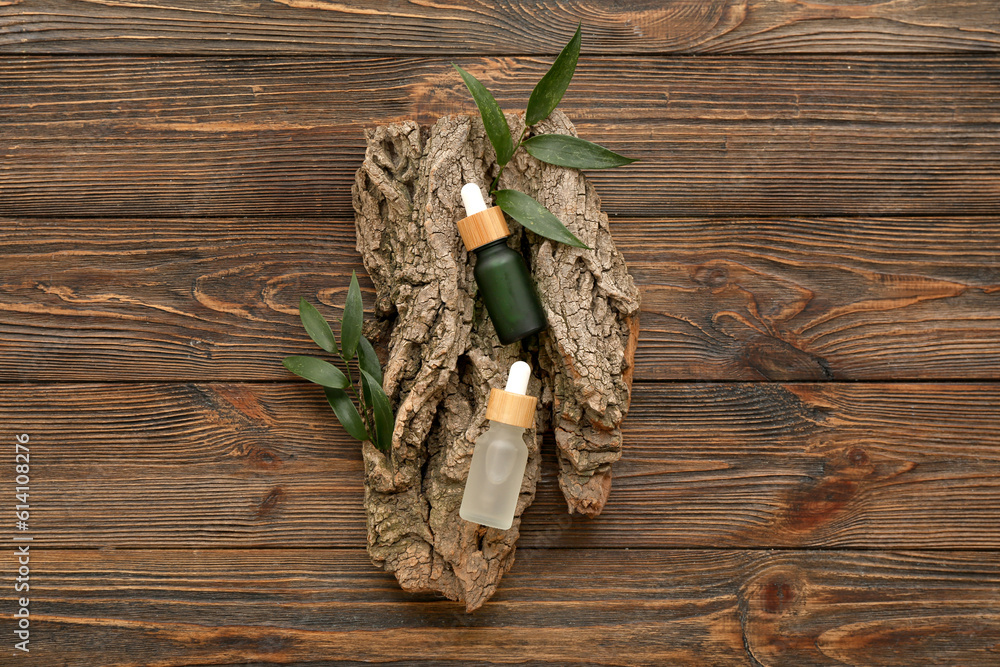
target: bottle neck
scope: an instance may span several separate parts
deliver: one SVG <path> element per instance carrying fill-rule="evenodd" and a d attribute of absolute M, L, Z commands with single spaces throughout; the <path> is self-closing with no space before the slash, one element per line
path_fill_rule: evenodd
<path fill-rule="evenodd" d="M 490 422 L 490 428 L 498 428 L 498 427 L 502 430 L 508 430 L 515 431 L 519 433 L 524 433 L 525 427 L 510 424 L 500 421 L 496 419 L 492 419 Z"/>
<path fill-rule="evenodd" d="M 501 250 L 502 249 L 509 249 L 506 243 L 508 237 L 505 236 L 478 247 L 473 250 L 478 256 L 482 254 L 491 254 Z"/>

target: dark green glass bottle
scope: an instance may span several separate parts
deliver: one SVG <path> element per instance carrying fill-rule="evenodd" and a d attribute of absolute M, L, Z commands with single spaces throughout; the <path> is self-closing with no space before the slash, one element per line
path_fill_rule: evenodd
<path fill-rule="evenodd" d="M 477 257 L 474 273 L 479 289 L 479 293 L 494 325 L 500 342 L 505 345 L 518 341 L 531 334 L 544 330 L 548 323 L 531 277 L 521 255 L 509 248 L 504 237 L 474 249 Z"/>
<path fill-rule="evenodd" d="M 506 242 L 509 232 L 501 210 L 497 207 L 486 209 L 478 185 L 466 184 L 461 191 L 468 215 L 457 224 L 467 249 L 476 253 L 477 257 L 474 273 L 481 297 L 501 343 L 507 345 L 546 328 L 547 320 L 533 281 L 521 255 L 510 248 Z"/>

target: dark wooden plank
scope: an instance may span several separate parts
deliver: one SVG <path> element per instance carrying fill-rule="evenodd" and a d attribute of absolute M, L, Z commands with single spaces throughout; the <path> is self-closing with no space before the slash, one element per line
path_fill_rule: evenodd
<path fill-rule="evenodd" d="M 635 386 L 632 411 L 625 423 L 625 454 L 615 468 L 614 488 L 604 514 L 593 520 L 568 516 L 555 479 L 554 443 L 547 440 L 537 499 L 524 516 L 521 545 L 528 547 L 669 547 L 999 548 L 1000 536 L 1000 386 L 947 384 L 645 384 Z M 38 547 L 147 547 L 356 546 L 366 543 L 360 447 L 343 433 L 317 387 L 302 383 L 255 384 L 73 385 L 17 385 L 0 388 L 0 420 L 9 435 L 27 432 L 31 436 L 32 534 Z"/>
<path fill-rule="evenodd" d="M 561 2 L 453 2 L 446 4 L 393 0 L 385 2 L 289 0 L 267 3 L 232 0 L 213 2 L 210 8 L 195 0 L 71 2 L 67 0 L 23 0 L 0 7 L 0 51 L 15 53 L 186 53 L 329 54 L 374 53 L 405 55 L 453 53 L 557 54 L 578 21 L 584 22 L 584 53 L 822 53 L 855 52 L 996 51 L 1000 46 L 1000 13 L 993 0 L 957 0 L 929 3 L 918 0 L 872 3 L 803 3 L 792 0 L 675 0 L 667 4 L 653 0 L 633 0 L 627 3 Z"/>
<path fill-rule="evenodd" d="M 993 664 L 1000 635 L 1000 559 L 996 552 L 790 552 L 563 550 L 518 550 L 518 560 L 493 599 L 473 615 L 451 602 L 400 592 L 391 576 L 374 570 L 361 550 L 43 550 L 33 546 L 32 565 L 39 581 L 31 587 L 31 654 L 19 657 L 18 664 L 158 666 L 264 664 L 333 660 L 456 665 L 517 663 L 576 665 L 678 665 Z M 12 592 L 8 586 L 0 595 L 6 608 L 13 608 Z"/>
<path fill-rule="evenodd" d="M 585 137 L 640 159 L 637 164 L 591 175 L 610 214 L 644 216 L 711 215 L 897 215 L 994 214 L 1000 201 L 1000 58 L 836 56 L 808 59 L 737 59 L 585 58 L 562 105 Z M 446 113 L 475 113 L 474 105 L 446 58 L 255 59 L 17 58 L 0 59 L 0 144 L 7 168 L 0 171 L 0 205 L 8 216 L 194 216 L 349 217 L 352 176 L 363 158 L 363 127 L 406 117 L 427 123 Z M 460 61 L 491 86 L 506 109 L 520 109 L 550 61 L 536 58 L 471 58 Z"/>
<path fill-rule="evenodd" d="M 999 379 L 1000 370 L 1000 218 L 933 219 L 739 219 L 615 220 L 614 235 L 641 290 L 643 308 L 635 377 L 641 380 Z M 290 377 L 279 362 L 284 355 L 316 352 L 298 321 L 297 303 L 305 295 L 333 320 L 343 302 L 352 268 L 359 271 L 368 306 L 374 298 L 355 247 L 353 223 L 300 220 L 0 220 L 0 381 L 284 380 Z"/>
<path fill-rule="evenodd" d="M 631 221 L 614 225 L 615 237 L 641 290 L 642 310 L 636 376 L 645 379 L 700 379 L 787 380 L 939 378 L 1000 379 L 1000 222 L 991 218 L 971 219 L 775 219 Z"/>

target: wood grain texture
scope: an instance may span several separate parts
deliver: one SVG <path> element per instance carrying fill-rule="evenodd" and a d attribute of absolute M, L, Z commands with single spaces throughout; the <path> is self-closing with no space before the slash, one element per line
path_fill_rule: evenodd
<path fill-rule="evenodd" d="M 562 105 L 582 136 L 641 160 L 627 167 L 590 174 L 609 214 L 642 216 L 995 214 L 1000 194 L 1000 58 L 835 56 L 791 61 L 773 58 L 735 59 L 585 58 Z M 446 58 L 246 59 L 41 58 L 17 57 L 0 60 L 0 145 L 6 168 L 0 171 L 0 204 L 7 215 L 168 217 L 183 216 L 351 217 L 350 184 L 364 154 L 363 127 L 408 117 L 427 124 L 445 113 L 475 113 L 474 104 Z M 550 61 L 536 58 L 467 58 L 460 63 L 492 88 L 505 109 L 520 109 Z"/>
<path fill-rule="evenodd" d="M 763 219 L 631 221 L 615 225 L 615 236 L 641 289 L 643 329 L 638 354 L 637 378 L 653 379 L 825 380 L 830 379 L 975 378 L 1000 380 L 1000 225 L 991 218 L 971 219 Z"/>
<path fill-rule="evenodd" d="M 995 665 L 1000 651 L 1000 222 L 1000 4 L 991 0 L 729 0 L 505 2 L 164 0 L 0 0 L 0 212 L 0 333 L 0 439 L 27 432 L 31 438 L 32 652 L 20 664 L 133 666 L 395 664 L 706 665 Z M 525 515 L 517 561 L 494 599 L 474 616 L 432 595 L 408 596 L 366 556 L 361 457 L 314 386 L 289 380 L 279 358 L 313 350 L 297 322 L 296 303 L 303 293 L 335 317 L 352 268 L 361 268 L 351 227 L 350 182 L 363 157 L 364 127 L 410 117 L 426 124 L 445 114 L 476 111 L 449 63 L 455 61 L 484 80 L 507 110 L 519 109 L 578 21 L 583 22 L 585 55 L 563 104 L 583 136 L 641 160 L 627 168 L 591 174 L 644 299 L 633 406 L 608 508 L 593 521 L 565 513 L 551 437 L 546 440 L 537 500 Z M 17 609 L 7 585 L 0 606 Z"/>
<path fill-rule="evenodd" d="M 830 552 L 551 550 L 519 550 L 519 559 L 495 598 L 475 614 L 465 614 L 455 602 L 401 593 L 389 575 L 372 570 L 362 550 L 131 550 L 34 551 L 31 562 L 40 579 L 32 588 L 32 653 L 19 659 L 18 664 L 84 666 L 115 663 L 118 667 L 259 664 L 344 660 L 436 665 L 530 663 L 597 666 L 688 665 L 990 664 L 1000 639 L 1000 561 L 996 552 Z M 594 566 L 584 580 L 567 562 L 588 562 Z M 14 604 L 7 589 L 0 596 L 5 607 Z"/>
<path fill-rule="evenodd" d="M 534 504 L 523 514 L 521 547 L 765 547 L 995 549 L 1000 547 L 1000 389 L 995 384 L 644 384 L 635 385 L 632 410 L 624 425 L 624 455 L 615 467 L 610 503 L 596 520 L 569 515 L 558 487 L 553 441 L 543 443 L 542 475 Z M 31 435 L 32 531 L 38 548 L 137 547 L 355 547 L 366 542 L 360 446 L 343 433 L 317 387 L 305 383 L 219 384 L 16 385 L 0 388 L 0 421 L 9 432 Z"/>
<path fill-rule="evenodd" d="M 341 54 L 372 53 L 399 55 L 455 53 L 554 54 L 565 44 L 578 21 L 584 24 L 584 54 L 661 53 L 814 53 L 863 52 L 996 51 L 1000 46 L 1000 10 L 992 0 L 838 2 L 830 0 L 809 3 L 796 0 L 675 0 L 669 3 L 646 0 L 614 3 L 585 0 L 534 2 L 448 2 L 286 0 L 264 3 L 235 0 L 206 4 L 190 0 L 153 1 L 148 0 L 71 2 L 67 0 L 23 0 L 0 7 L 0 51 L 15 53 L 114 53 L 167 54 L 268 53 Z"/>
<path fill-rule="evenodd" d="M 626 219 L 612 222 L 614 237 L 640 287 L 643 311 L 635 377 L 640 380 L 1000 379 L 1000 220 L 993 218 L 861 219 L 795 219 Z M 298 321 L 298 300 L 304 295 L 331 320 L 339 317 L 352 269 L 360 272 L 369 313 L 375 298 L 356 251 L 353 222 L 300 220 L 0 220 L 0 381 L 285 380 L 290 377 L 279 362 L 284 355 L 317 353 Z"/>

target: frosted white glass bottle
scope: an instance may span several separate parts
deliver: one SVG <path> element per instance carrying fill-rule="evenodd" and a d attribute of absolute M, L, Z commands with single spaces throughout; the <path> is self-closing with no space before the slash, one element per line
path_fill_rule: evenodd
<path fill-rule="evenodd" d="M 461 519 L 487 526 L 506 530 L 511 527 L 528 457 L 528 450 L 523 440 L 524 429 L 533 426 L 537 398 L 525 395 L 530 375 L 530 367 L 523 360 L 512 364 L 505 391 L 493 387 L 488 403 L 486 416 L 490 421 L 490 428 L 476 440 L 470 471 L 459 512 Z"/>

